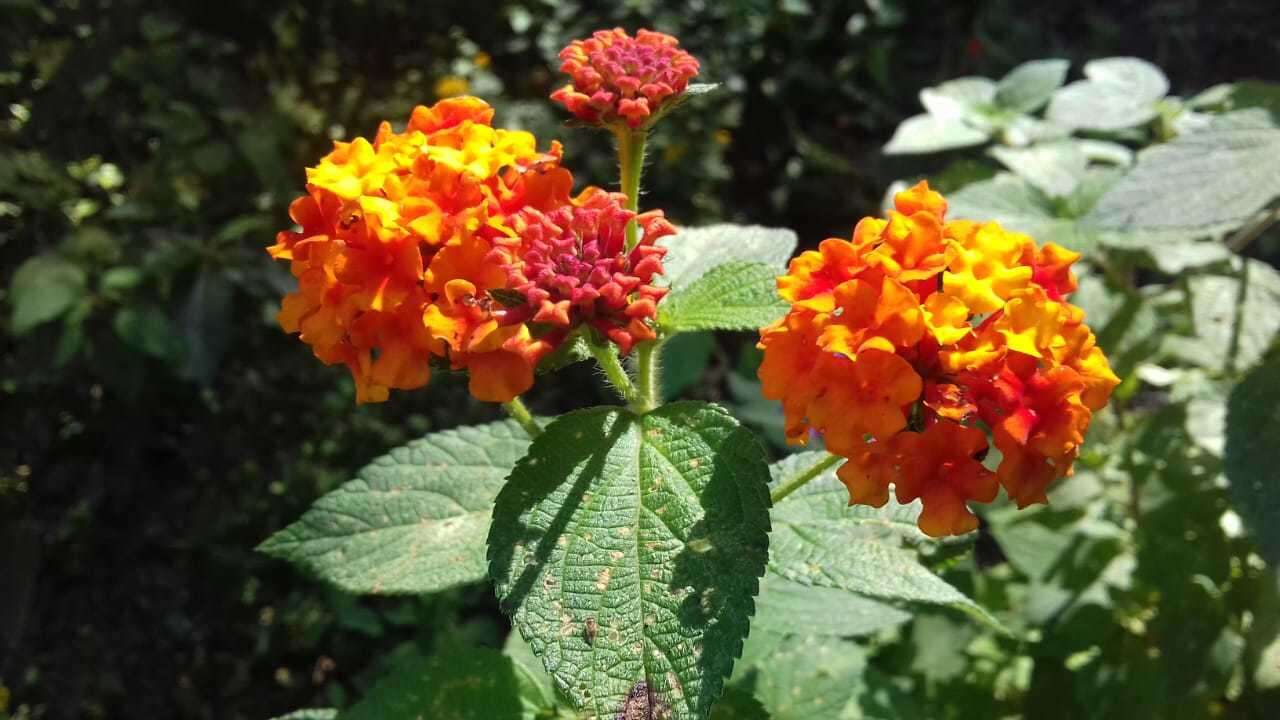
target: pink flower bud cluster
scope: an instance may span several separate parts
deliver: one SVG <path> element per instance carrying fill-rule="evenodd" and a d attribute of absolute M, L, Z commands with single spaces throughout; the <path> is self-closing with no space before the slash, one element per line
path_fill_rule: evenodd
<path fill-rule="evenodd" d="M 667 249 L 655 244 L 658 239 L 676 232 L 659 209 L 638 215 L 625 208 L 626 196 L 592 187 L 585 190 L 571 203 L 546 212 L 528 207 L 512 219 L 516 236 L 498 240 L 494 259 L 507 267 L 510 288 L 523 295 L 528 305 L 509 309 L 514 314 L 527 314 L 532 322 L 549 324 L 557 334 L 584 323 L 592 326 L 618 345 L 623 354 L 628 354 L 635 343 L 656 338 L 652 323 L 656 319 L 657 303 L 668 290 L 652 284 L 655 275 L 663 273 L 662 259 Z M 626 249 L 626 226 L 634 218 L 640 230 L 640 240 L 629 253 Z"/>
<path fill-rule="evenodd" d="M 679 49 L 677 39 L 667 34 L 641 29 L 634 38 L 619 27 L 612 30 L 595 32 L 591 38 L 574 41 L 561 51 L 561 71 L 571 76 L 571 83 L 553 93 L 551 99 L 562 104 L 572 113 L 584 122 L 609 124 L 622 121 L 632 128 L 641 127 L 668 102 L 685 92 L 689 81 L 699 72 L 699 62 L 689 53 Z"/>

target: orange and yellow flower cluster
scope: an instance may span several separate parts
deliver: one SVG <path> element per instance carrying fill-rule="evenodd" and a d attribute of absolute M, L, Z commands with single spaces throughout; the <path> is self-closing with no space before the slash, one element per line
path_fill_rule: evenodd
<path fill-rule="evenodd" d="M 551 99 L 562 104 L 583 122 L 609 124 L 621 122 L 634 129 L 649 123 L 664 106 L 684 93 L 689 81 L 699 72 L 699 62 L 687 52 L 679 49 L 677 39 L 664 33 L 641 29 L 634 38 L 620 28 L 595 32 L 590 38 L 574 41 L 560 52 L 561 71 L 571 76 L 571 82 L 552 94 Z"/>
<path fill-rule="evenodd" d="M 847 459 L 838 472 L 854 503 L 883 506 L 892 483 L 898 502 L 923 501 L 919 527 L 933 537 L 965 533 L 978 527 L 967 501 L 992 502 L 1001 484 L 1019 507 L 1046 501 L 1045 490 L 1055 478 L 1070 475 L 1093 412 L 1103 408 L 1118 381 L 1084 319 L 1084 312 L 1064 299 L 1077 285 L 1070 268 L 1080 255 L 1051 243 L 1038 247 L 1032 239 L 991 222 L 945 221 L 946 201 L 924 183 L 897 195 L 887 218 L 863 218 L 849 240 L 833 238 L 794 259 L 777 287 L 792 308 L 785 318 L 762 330 L 760 344 L 765 356 L 759 372 L 766 397 L 783 401 L 788 439 L 803 444 L 812 432 L 820 433 L 830 451 Z M 985 426 L 1003 458 L 994 472 L 984 466 L 988 442 Z"/>
<path fill-rule="evenodd" d="M 433 361 L 469 371 L 471 394 L 485 401 L 507 401 L 532 386 L 535 366 L 567 333 L 546 333 L 537 317 L 499 301 L 505 291 L 524 293 L 532 289 L 512 286 L 527 258 L 508 249 L 520 245 L 520 230 L 529 225 L 528 216 L 544 213 L 554 218 L 583 206 L 594 207 L 603 191 L 591 189 L 572 200 L 572 175 L 560 165 L 562 150 L 555 142 L 547 152 L 540 152 L 531 133 L 492 128 L 493 109 L 477 98 L 463 97 L 415 108 L 404 132 L 393 132 L 385 121 L 373 141 L 335 142 L 335 149 L 307 172 L 307 194 L 294 201 L 289 212 L 301 231 L 282 231 L 268 251 L 276 258 L 289 261 L 299 289 L 285 297 L 278 319 L 285 332 L 297 332 L 323 362 L 348 365 L 356 384 L 358 402 L 385 401 L 391 389 L 413 389 L 428 383 Z M 650 299 L 639 282 L 608 289 L 613 307 L 643 323 Z M 645 284 L 661 269 L 661 255 L 641 269 Z M 611 222 L 626 224 L 633 215 L 614 211 Z M 609 268 L 632 270 L 629 258 Z M 649 224 L 662 220 L 660 211 L 647 214 Z"/>

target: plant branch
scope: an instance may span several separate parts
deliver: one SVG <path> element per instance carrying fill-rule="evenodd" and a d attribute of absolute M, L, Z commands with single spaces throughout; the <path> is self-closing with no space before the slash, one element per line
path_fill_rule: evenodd
<path fill-rule="evenodd" d="M 530 438 L 536 438 L 543 430 L 518 395 L 510 401 L 503 403 L 503 407 L 508 413 L 524 430 L 528 434 Z"/>
<path fill-rule="evenodd" d="M 638 398 L 632 409 L 640 413 L 651 411 L 663 403 L 660 379 L 660 354 L 661 340 L 647 342 L 637 345 L 637 386 Z"/>
<path fill-rule="evenodd" d="M 632 129 L 625 126 L 614 128 L 618 146 L 621 191 L 627 196 L 627 209 L 638 213 L 638 201 L 643 170 L 647 130 L 643 129 Z M 626 248 L 628 252 L 638 244 L 638 225 L 633 219 L 626 227 Z"/>
<path fill-rule="evenodd" d="M 771 500 L 774 505 L 829 469 L 840 463 L 844 458 L 832 454 L 828 454 L 812 466 L 778 485 L 771 493 Z"/>
<path fill-rule="evenodd" d="M 610 383 L 628 405 L 635 405 L 639 398 L 637 390 L 630 377 L 622 365 L 612 345 L 589 342 L 588 347 Z"/>

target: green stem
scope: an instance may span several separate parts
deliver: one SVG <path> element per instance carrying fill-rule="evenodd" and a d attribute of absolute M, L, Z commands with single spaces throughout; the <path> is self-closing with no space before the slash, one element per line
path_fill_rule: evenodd
<path fill-rule="evenodd" d="M 780 501 L 830 468 L 838 464 L 844 459 L 840 456 L 828 454 L 812 466 L 804 471 L 785 481 L 775 488 L 771 494 L 771 502 L 776 505 Z"/>
<path fill-rule="evenodd" d="M 636 412 L 642 413 L 650 411 L 662 404 L 663 400 L 661 392 L 660 375 L 660 354 L 661 340 L 657 340 L 638 344 L 637 349 L 637 383 L 638 399 L 633 408 Z"/>
<path fill-rule="evenodd" d="M 532 415 L 519 396 L 517 396 L 510 401 L 503 403 L 503 407 L 508 413 L 524 430 L 528 434 L 530 438 L 536 438 L 542 431 L 542 429 Z"/>
<path fill-rule="evenodd" d="M 635 130 L 622 125 L 615 130 L 618 146 L 621 191 L 627 196 L 627 209 L 638 213 L 638 200 L 643 169 L 647 131 L 643 129 Z M 638 226 L 634 220 L 626 227 L 626 247 L 629 252 L 638 242 Z"/>
<path fill-rule="evenodd" d="M 639 400 L 636 388 L 620 361 L 612 345 L 590 342 L 588 346 L 593 356 L 604 372 L 608 380 L 627 404 L 634 404 Z"/>

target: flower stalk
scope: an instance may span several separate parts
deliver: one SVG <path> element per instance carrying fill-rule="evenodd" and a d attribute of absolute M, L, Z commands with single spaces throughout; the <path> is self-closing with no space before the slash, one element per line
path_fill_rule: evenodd
<path fill-rule="evenodd" d="M 503 403 L 503 406 L 512 419 L 516 421 L 528 435 L 531 439 L 536 437 L 542 433 L 542 429 L 520 397 L 516 396 L 510 401 Z"/>
<path fill-rule="evenodd" d="M 810 467 L 796 475 L 786 480 L 775 488 L 770 495 L 771 501 L 774 505 L 842 461 L 842 457 L 827 453 L 823 458 Z"/>

